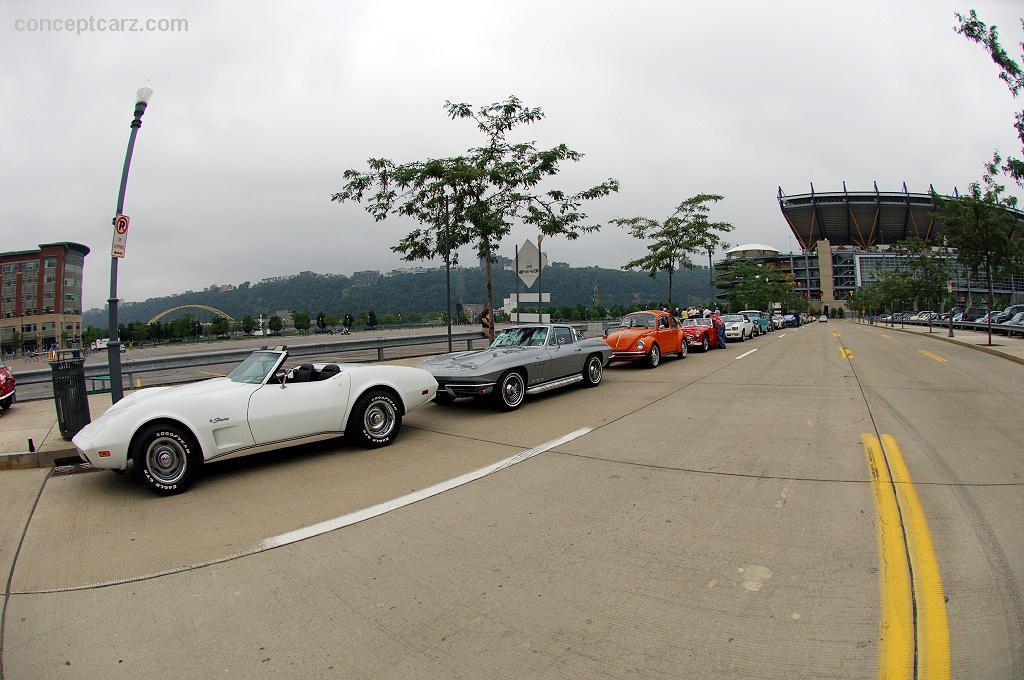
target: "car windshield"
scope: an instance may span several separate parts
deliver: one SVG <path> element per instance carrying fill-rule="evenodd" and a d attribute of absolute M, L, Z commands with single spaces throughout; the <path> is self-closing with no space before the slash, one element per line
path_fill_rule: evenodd
<path fill-rule="evenodd" d="M 721 319 L 726 322 L 740 322 L 744 321 L 743 316 L 736 314 L 731 314 L 727 315 L 722 315 Z"/>
<path fill-rule="evenodd" d="M 702 324 L 698 323 L 698 319 L 692 318 L 688 318 L 683 320 L 682 318 L 681 323 L 683 327 L 694 327 Z"/>
<path fill-rule="evenodd" d="M 492 347 L 509 346 L 544 346 L 548 329 L 542 325 L 536 327 L 521 327 L 506 329 L 499 332 L 491 346 Z"/>
<path fill-rule="evenodd" d="M 620 322 L 620 327 L 627 328 L 632 328 L 636 327 L 645 328 L 656 328 L 656 320 L 654 314 L 639 313 L 626 315 Z"/>
<path fill-rule="evenodd" d="M 277 364 L 280 358 L 280 354 L 276 352 L 257 351 L 250 355 L 237 367 L 226 376 L 235 382 L 254 384 L 261 384 Z"/>

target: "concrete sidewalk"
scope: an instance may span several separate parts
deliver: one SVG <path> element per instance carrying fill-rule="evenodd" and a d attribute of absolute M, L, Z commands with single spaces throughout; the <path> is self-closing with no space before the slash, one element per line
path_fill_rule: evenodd
<path fill-rule="evenodd" d="M 11 409 L 0 412 L 0 470 L 53 466 L 55 460 L 78 456 L 73 445 L 62 438 L 59 430 L 53 399 L 15 402 Z M 90 413 L 93 419 L 105 412 L 111 405 L 110 394 L 96 394 L 89 397 Z M 29 439 L 35 449 L 34 453 L 29 450 Z"/>
<path fill-rule="evenodd" d="M 948 326 L 934 325 L 930 334 L 927 326 L 909 325 L 902 327 L 898 324 L 892 327 L 885 324 L 877 323 L 873 326 L 884 331 L 891 331 L 923 335 L 939 340 L 971 348 L 1008 359 L 1017 363 L 1024 364 L 1024 337 L 1016 336 L 1011 337 L 993 332 L 992 337 L 992 347 L 988 346 L 988 333 L 982 332 L 954 329 L 954 338 L 948 338 Z M 850 322 L 867 326 L 868 324 L 855 321 Z"/>

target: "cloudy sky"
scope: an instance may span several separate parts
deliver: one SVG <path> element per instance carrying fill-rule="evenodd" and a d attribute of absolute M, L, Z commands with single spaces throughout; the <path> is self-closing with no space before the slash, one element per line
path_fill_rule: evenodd
<path fill-rule="evenodd" d="M 85 308 L 105 305 L 112 218 L 136 89 L 149 79 L 155 91 L 136 145 L 125 209 L 133 221 L 118 284 L 122 299 L 130 300 L 308 270 L 339 273 L 406 266 L 389 249 L 411 226 L 398 220 L 374 224 L 358 205 L 330 203 L 346 167 L 362 167 L 371 155 L 406 161 L 461 152 L 479 141 L 471 123 L 448 121 L 441 107 L 445 99 L 487 104 L 513 93 L 548 116 L 523 134 L 544 146 L 565 142 L 586 156 L 561 174 L 559 184 L 576 190 L 613 176 L 621 181 L 621 192 L 588 207 L 594 223 L 632 215 L 666 216 L 682 198 L 712 191 L 726 196 L 712 215 L 736 224 L 731 243 L 758 241 L 784 249 L 794 246 L 775 199 L 778 185 L 791 194 L 816 191 L 867 190 L 875 179 L 882 190 L 951 190 L 979 177 L 981 160 L 996 149 L 1019 152 L 1011 125 L 1014 102 L 982 49 L 953 34 L 954 12 L 971 6 L 932 0 L 912 2 L 605 2 L 600 0 L 244 2 L 43 2 L 0 0 L 0 120 L 2 131 L 0 175 L 0 252 L 64 239 L 84 243 L 94 251 L 86 260 Z M 552 260 L 618 267 L 644 250 L 615 226 L 572 243 L 554 238 L 544 242 Z M 27 31 L 31 19 L 187 19 L 187 32 Z M 976 5 L 983 19 L 1000 27 L 1004 44 L 1019 56 L 1021 5 L 1008 1 Z M 531 233 L 520 226 L 502 247 L 506 256 Z"/>

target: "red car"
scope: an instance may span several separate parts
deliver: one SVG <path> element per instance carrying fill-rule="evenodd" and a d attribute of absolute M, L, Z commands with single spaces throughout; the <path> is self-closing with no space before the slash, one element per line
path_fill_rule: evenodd
<path fill-rule="evenodd" d="M 678 320 L 686 339 L 687 343 L 690 347 L 699 348 L 702 352 L 706 352 L 711 348 L 718 346 L 718 333 L 716 328 L 714 327 L 711 319 L 698 317 Z"/>
<path fill-rule="evenodd" d="M 15 395 L 16 381 L 9 369 L 0 358 L 0 410 L 4 410 L 8 409 L 14 404 L 16 396 Z"/>
<path fill-rule="evenodd" d="M 651 368 L 658 366 L 663 355 L 673 353 L 684 359 L 687 353 L 687 345 L 682 332 L 672 315 L 664 311 L 651 310 L 631 313 L 623 317 L 618 328 L 611 329 L 603 339 L 612 349 L 611 361 L 631 361 L 642 360 Z"/>

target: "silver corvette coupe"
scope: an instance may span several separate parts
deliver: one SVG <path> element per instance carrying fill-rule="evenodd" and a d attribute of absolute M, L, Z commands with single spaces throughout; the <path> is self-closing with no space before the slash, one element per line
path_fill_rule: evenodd
<path fill-rule="evenodd" d="M 498 332 L 494 342 L 486 349 L 452 353 L 429 358 L 420 364 L 420 368 L 429 371 L 439 383 L 435 401 L 442 403 L 461 397 L 490 398 L 501 410 L 513 410 L 521 406 L 527 394 L 534 394 L 579 383 L 592 388 L 602 381 L 604 367 L 611 358 L 611 348 L 600 339 L 587 339 L 570 326 L 543 324 L 507 328 Z"/>

